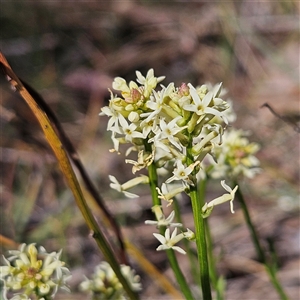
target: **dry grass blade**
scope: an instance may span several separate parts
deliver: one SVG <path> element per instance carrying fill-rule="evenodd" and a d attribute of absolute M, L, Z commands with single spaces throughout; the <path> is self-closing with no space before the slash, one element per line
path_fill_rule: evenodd
<path fill-rule="evenodd" d="M 56 116 L 41 96 L 29 85 L 22 80 L 21 81 L 22 83 L 29 92 L 34 98 L 44 111 L 54 125 L 58 135 L 64 146 L 70 158 L 80 173 L 88 191 L 90 192 L 105 218 L 107 218 L 108 222 L 113 229 L 115 233 L 119 243 L 120 249 L 120 261 L 125 264 L 129 264 L 126 256 L 124 244 L 122 234 L 117 222 L 109 211 L 100 195 L 95 186 L 90 179 L 83 165 L 75 148 L 72 143 L 68 137 L 65 133 L 64 130 Z"/>
<path fill-rule="evenodd" d="M 13 249 L 13 248 L 17 248 L 18 246 L 18 244 L 14 241 L 0 234 L 0 244 L 3 245 L 4 245 Z"/>
<path fill-rule="evenodd" d="M 7 77 L 7 78 L 14 89 L 20 93 L 20 94 L 32 110 L 37 118 L 46 137 L 59 162 L 61 169 L 66 177 L 71 189 L 74 194 L 76 200 L 83 197 L 81 189 L 71 165 L 66 152 L 49 119 L 46 113 L 42 109 L 35 101 L 20 80 L 15 74 L 10 67 L 8 63 L 2 53 L 0 53 L 0 62 Z M 87 206 L 83 208 L 83 204 L 80 204 L 80 208 L 87 211 L 83 213 L 86 215 L 89 210 Z M 93 228 L 97 227 L 96 221 L 91 221 L 89 225 Z"/>
<path fill-rule="evenodd" d="M 79 183 L 72 167 L 67 154 L 61 141 L 55 131 L 47 115 L 34 99 L 11 68 L 3 54 L 0 51 L 0 63 L 7 78 L 14 89 L 19 92 L 22 97 L 26 102 L 38 120 L 41 127 L 48 142 L 56 156 L 59 163 L 60 168 L 66 179 L 70 188 L 72 191 L 78 207 L 80 210 L 88 226 L 93 232 L 93 236 L 97 244 L 119 279 L 130 299 L 139 299 L 135 292 L 134 293 L 121 272 L 116 258 L 113 254 L 113 251 L 99 227 L 89 207 L 88 206 L 84 197 Z"/>

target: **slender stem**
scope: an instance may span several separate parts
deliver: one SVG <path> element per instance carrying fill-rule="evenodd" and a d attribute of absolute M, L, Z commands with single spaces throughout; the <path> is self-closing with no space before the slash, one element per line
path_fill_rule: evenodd
<path fill-rule="evenodd" d="M 197 251 L 200 269 L 200 276 L 201 284 L 203 299 L 208 300 L 212 299 L 210 283 L 209 272 L 209 265 L 208 260 L 207 249 L 204 220 L 202 216 L 202 208 L 204 204 L 200 202 L 200 199 L 196 182 L 196 180 L 194 177 L 195 184 L 190 186 L 190 191 L 189 195 L 191 199 L 195 228 L 196 239 Z M 192 146 L 190 140 L 190 144 L 187 148 L 187 164 L 190 165 L 194 163 L 193 156 L 191 152 Z"/>
<path fill-rule="evenodd" d="M 187 239 L 183 239 L 183 244 L 184 242 L 186 252 L 189 259 L 191 270 L 192 276 L 195 282 L 196 283 L 200 286 L 201 285 L 200 281 L 200 277 L 199 272 L 200 271 L 197 267 L 197 262 L 196 264 L 197 257 L 191 247 L 191 243 Z M 180 209 L 178 202 L 178 201 L 175 196 L 173 203 L 173 205 L 176 217 L 177 222 L 183 224 L 181 216 Z"/>
<path fill-rule="evenodd" d="M 250 232 L 253 243 L 259 260 L 263 263 L 266 263 L 266 257 L 264 252 L 260 244 L 259 238 L 255 228 L 252 222 L 247 206 L 242 193 L 241 191 L 241 187 L 239 186 L 238 190 L 236 192 L 236 196 L 239 202 L 243 212 L 248 228 Z M 237 182 L 233 183 L 237 185 Z"/>
<path fill-rule="evenodd" d="M 156 188 L 157 186 L 158 188 L 158 182 L 156 166 L 154 162 L 148 167 L 149 184 L 150 186 L 151 194 L 152 198 L 153 206 L 157 205 L 161 205 L 161 201 L 159 197 L 158 199 L 158 192 Z"/>
<path fill-rule="evenodd" d="M 216 270 L 215 259 L 213 253 L 213 242 L 209 225 L 208 220 L 208 218 L 204 220 L 205 226 L 206 237 L 207 247 L 209 266 L 210 276 L 212 283 L 212 285 L 215 290 L 217 294 L 216 297 L 217 300 L 221 300 L 224 299 L 223 290 L 223 285 L 220 286 L 219 282 L 221 279 L 218 275 Z M 201 203 L 205 203 L 205 197 L 206 191 L 207 179 L 202 179 L 198 185 L 199 189 L 199 195 L 200 201 Z"/>
<path fill-rule="evenodd" d="M 214 255 L 213 254 L 213 244 L 212 237 L 210 232 L 210 228 L 208 223 L 208 219 L 204 220 L 205 224 L 206 236 L 208 255 L 210 275 L 210 276 L 214 290 L 216 291 L 216 299 L 219 300 L 223 300 L 224 298 L 224 294 L 223 296 L 224 290 L 224 286 L 222 283 L 220 286 L 220 281 L 224 279 L 219 277 L 216 270 L 215 259 Z"/>
<path fill-rule="evenodd" d="M 239 202 L 243 212 L 247 225 L 251 235 L 252 241 L 255 247 L 257 255 L 260 261 L 263 263 L 273 285 L 280 296 L 281 300 L 287 300 L 289 299 L 277 277 L 276 270 L 274 267 L 275 264 L 273 262 L 269 263 L 267 259 L 259 240 L 257 232 L 252 222 L 249 211 L 242 193 L 240 186 L 236 193 L 236 196 Z M 233 183 L 237 185 L 237 182 Z"/>
<path fill-rule="evenodd" d="M 173 249 L 170 249 L 166 251 L 169 262 L 176 278 L 178 284 L 179 284 L 180 288 L 186 299 L 193 300 L 194 298 L 189 287 L 181 270 L 174 252 Z M 149 181 L 151 192 L 152 197 L 153 205 L 161 205 L 161 201 L 158 197 L 158 192 L 156 188 L 158 185 L 157 169 L 156 168 L 155 162 L 154 162 L 149 166 L 148 167 L 148 171 Z M 145 144 L 146 151 L 151 151 L 151 145 L 146 143 Z M 160 234 L 164 234 L 164 228 L 160 228 Z"/>
<path fill-rule="evenodd" d="M 179 266 L 178 261 L 175 254 L 173 249 L 170 249 L 166 251 L 168 259 L 175 276 L 181 290 L 186 299 L 190 300 L 194 300 L 194 298 L 191 291 Z"/>
<path fill-rule="evenodd" d="M 196 186 L 191 186 L 190 193 L 190 198 L 191 198 L 195 227 L 196 241 L 200 271 L 201 272 L 200 276 L 203 299 L 208 300 L 212 300 L 209 274 L 209 265 L 208 261 L 207 248 L 205 232 L 205 228 L 204 219 L 202 218 L 201 209 L 203 205 L 200 204 L 199 200 Z"/>

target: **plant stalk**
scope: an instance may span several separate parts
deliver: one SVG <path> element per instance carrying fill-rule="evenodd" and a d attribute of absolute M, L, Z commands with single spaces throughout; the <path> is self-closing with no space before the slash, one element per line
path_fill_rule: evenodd
<path fill-rule="evenodd" d="M 201 284 L 203 299 L 208 300 L 212 300 L 211 289 L 210 285 L 209 264 L 208 260 L 207 247 L 205 229 L 205 225 L 204 220 L 202 216 L 202 205 L 199 200 L 197 188 L 196 186 L 191 186 L 190 191 L 190 195 L 189 193 L 191 199 L 194 219 L 196 239 L 197 250 L 200 269 L 200 276 Z"/>
<path fill-rule="evenodd" d="M 218 276 L 215 263 L 215 258 L 213 254 L 213 242 L 212 238 L 208 221 L 208 217 L 204 220 L 205 226 L 206 239 L 208 256 L 210 274 L 210 278 L 212 282 L 213 287 L 216 292 L 216 300 L 223 300 L 224 298 L 222 286 L 223 288 L 223 285 L 220 286 L 219 281 L 223 279 Z M 207 179 L 201 179 L 199 185 L 198 184 L 199 192 L 200 203 L 204 204 L 205 202 L 206 187 L 207 183 Z"/>
<path fill-rule="evenodd" d="M 180 268 L 176 257 L 173 249 L 170 249 L 166 251 L 169 262 L 181 290 L 186 299 L 193 300 L 194 298 L 188 285 L 182 272 Z M 161 201 L 158 197 L 158 192 L 156 188 L 157 186 L 158 188 L 158 179 L 156 166 L 154 161 L 152 164 L 148 166 L 149 183 L 151 191 L 153 206 L 157 205 L 161 205 Z M 149 144 L 145 142 L 145 147 L 146 151 L 151 152 L 151 144 Z M 165 228 L 160 228 L 160 234 L 164 235 L 165 231 Z"/>
<path fill-rule="evenodd" d="M 206 238 L 204 218 L 202 216 L 202 208 L 204 204 L 200 202 L 201 198 L 198 191 L 196 176 L 196 172 L 195 169 L 192 173 L 194 184 L 190 186 L 190 191 L 189 195 L 191 200 L 194 219 L 195 230 L 197 250 L 199 264 L 200 270 L 200 277 L 203 299 L 208 300 L 212 300 L 210 281 L 209 267 Z M 192 137 L 187 148 L 187 165 L 195 164 L 192 152 Z"/>
<path fill-rule="evenodd" d="M 191 269 L 191 273 L 195 283 L 200 286 L 201 285 L 200 280 L 200 271 L 197 267 L 197 256 L 196 254 L 191 247 L 191 243 L 187 239 L 183 239 L 183 244 L 184 242 L 186 252 L 189 259 Z M 173 205 L 177 221 L 178 222 L 182 224 L 183 224 L 182 220 L 179 206 L 178 201 L 175 196 L 173 203 Z"/>

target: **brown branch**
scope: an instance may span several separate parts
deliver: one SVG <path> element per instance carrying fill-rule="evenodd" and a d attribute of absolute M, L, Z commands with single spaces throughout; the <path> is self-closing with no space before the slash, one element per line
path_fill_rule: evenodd
<path fill-rule="evenodd" d="M 293 127 L 294 130 L 298 133 L 300 133 L 300 125 L 298 124 L 300 120 L 300 116 L 299 114 L 287 115 L 281 115 L 276 112 L 268 103 L 264 103 L 261 107 L 267 107 L 273 115 L 280 119 L 284 122 L 288 124 L 288 125 Z"/>

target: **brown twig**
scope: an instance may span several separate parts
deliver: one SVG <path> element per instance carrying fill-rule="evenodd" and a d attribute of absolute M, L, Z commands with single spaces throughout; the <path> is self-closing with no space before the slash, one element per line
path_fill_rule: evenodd
<path fill-rule="evenodd" d="M 300 133 L 300 125 L 298 124 L 300 120 L 300 116 L 299 114 L 289 115 L 281 115 L 276 112 L 268 103 L 264 103 L 261 107 L 266 107 L 270 110 L 272 114 L 286 123 L 290 126 L 292 126 L 294 130 L 298 133 Z"/>

